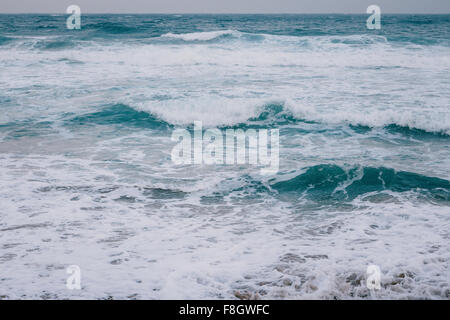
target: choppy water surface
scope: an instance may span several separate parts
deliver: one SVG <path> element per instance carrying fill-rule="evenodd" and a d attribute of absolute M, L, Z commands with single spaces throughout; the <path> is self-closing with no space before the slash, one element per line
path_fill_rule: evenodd
<path fill-rule="evenodd" d="M 365 15 L 83 15 L 81 31 L 65 30 L 65 16 L 33 15 L 0 15 L 0 298 L 286 298 L 421 298 L 448 299 L 450 295 L 450 107 L 450 15 L 383 15 L 381 30 L 366 30 Z M 194 120 L 203 122 L 204 127 L 280 129 L 280 169 L 277 175 L 263 176 L 253 166 L 176 166 L 171 160 L 173 128 L 191 127 Z M 370 263 L 382 267 L 382 290 L 370 294 L 365 285 L 366 268 Z M 66 290 L 66 266 L 79 265 L 82 271 L 82 291 Z"/>

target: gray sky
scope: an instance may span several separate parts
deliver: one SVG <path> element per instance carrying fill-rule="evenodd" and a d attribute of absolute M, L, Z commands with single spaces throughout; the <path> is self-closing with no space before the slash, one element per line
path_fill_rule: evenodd
<path fill-rule="evenodd" d="M 66 8 L 72 4 L 80 5 L 82 13 L 360 13 L 365 14 L 368 6 L 372 4 L 379 5 L 382 13 L 450 13 L 450 0 L 0 0 L 0 13 L 65 13 Z"/>

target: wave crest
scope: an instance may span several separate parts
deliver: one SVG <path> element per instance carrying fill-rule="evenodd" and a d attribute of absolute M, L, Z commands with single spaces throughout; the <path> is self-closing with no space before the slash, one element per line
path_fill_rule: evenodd
<path fill-rule="evenodd" d="M 168 33 L 161 35 L 161 38 L 180 39 L 186 41 L 208 41 L 226 36 L 237 36 L 240 34 L 238 31 L 232 30 L 220 30 L 216 31 L 199 32 L 189 33 L 184 33 L 180 34 Z"/>
<path fill-rule="evenodd" d="M 328 126 L 347 125 L 359 132 L 367 132 L 374 128 L 385 128 L 390 132 L 418 136 L 429 133 L 439 136 L 450 136 L 450 121 L 446 121 L 449 115 L 440 113 L 420 115 L 411 111 L 391 110 L 380 110 L 376 108 L 372 110 L 346 110 L 342 108 L 329 109 L 325 111 L 291 102 L 275 101 L 266 101 L 248 100 L 235 98 L 231 99 L 219 98 L 211 100 L 204 98 L 186 102 L 175 100 L 153 101 L 136 106 L 137 110 L 147 112 L 160 118 L 169 123 L 179 125 L 189 125 L 196 121 L 202 121 L 205 126 L 231 127 L 262 126 L 277 126 L 300 123 L 316 123 Z M 209 111 L 212 105 L 217 106 L 213 113 Z"/>

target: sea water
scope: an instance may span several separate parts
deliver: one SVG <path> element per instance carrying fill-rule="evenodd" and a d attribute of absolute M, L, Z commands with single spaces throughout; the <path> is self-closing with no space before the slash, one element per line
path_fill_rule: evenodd
<path fill-rule="evenodd" d="M 449 299 L 450 290 L 450 15 L 383 15 L 381 30 L 366 29 L 367 15 L 81 15 L 81 30 L 66 30 L 66 15 L 0 15 L 0 298 L 90 298 L 99 299 L 156 298 L 269 298 L 282 299 L 420 298 Z M 192 130 L 193 122 L 200 121 L 205 129 L 279 130 L 279 170 L 271 175 L 261 175 L 260 168 L 247 164 L 176 164 L 170 157 L 176 143 L 170 138 L 175 129 Z M 366 266 L 378 265 L 381 272 L 381 290 L 369 290 L 366 285 Z M 76 265 L 81 271 L 81 291 L 66 288 L 67 266 Z"/>

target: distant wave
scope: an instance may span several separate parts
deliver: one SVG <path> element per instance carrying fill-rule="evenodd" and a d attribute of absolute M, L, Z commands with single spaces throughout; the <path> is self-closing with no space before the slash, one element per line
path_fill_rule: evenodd
<path fill-rule="evenodd" d="M 165 38 L 180 39 L 187 41 L 206 41 L 218 38 L 225 36 L 239 36 L 240 34 L 238 31 L 234 30 L 222 30 L 218 31 L 200 32 L 188 33 L 176 34 L 172 33 L 168 33 L 161 35 L 161 38 Z"/>
<path fill-rule="evenodd" d="M 398 43 L 421 45 L 427 45 L 448 46 L 450 42 L 446 40 L 438 40 L 428 39 L 417 36 L 408 36 L 406 37 L 401 35 L 389 36 L 365 33 L 359 33 L 342 35 L 338 35 L 301 33 L 293 35 L 283 35 L 268 33 L 253 33 L 229 29 L 224 30 L 208 31 L 185 33 L 173 33 L 171 32 L 163 34 L 156 38 L 170 40 L 180 40 L 186 42 L 207 42 L 226 39 L 233 40 L 237 39 L 249 42 L 262 41 L 277 42 L 305 47 L 318 48 L 326 46 L 329 47 L 352 46 L 364 46 L 378 44 Z"/>
<path fill-rule="evenodd" d="M 210 31 L 187 33 L 181 33 L 177 34 L 171 33 L 167 33 L 160 36 L 161 39 L 176 40 L 182 40 L 186 42 L 208 42 L 213 40 L 226 39 L 237 39 L 248 42 L 263 41 L 277 43 L 277 42 L 281 43 L 306 47 L 336 46 L 339 45 L 367 45 L 381 43 L 387 43 L 388 41 L 386 37 L 378 35 L 361 34 L 336 36 L 324 35 L 310 36 L 312 35 L 279 35 L 264 33 L 252 33 L 235 30 L 218 30 L 216 31 Z"/>
<path fill-rule="evenodd" d="M 190 109 L 181 103 L 173 108 L 166 108 L 158 104 L 147 104 L 143 107 L 138 107 L 137 110 L 147 112 L 168 123 L 176 125 L 190 125 L 195 120 L 203 120 L 205 126 L 232 127 L 265 126 L 276 126 L 306 122 L 334 125 L 348 125 L 357 131 L 374 128 L 386 128 L 392 132 L 418 135 L 428 133 L 444 136 L 450 136 L 450 122 L 445 120 L 449 115 L 436 116 L 432 118 L 421 118 L 417 115 L 410 112 L 402 112 L 395 110 L 380 111 L 376 109 L 372 111 L 356 112 L 336 109 L 322 113 L 312 108 L 308 108 L 290 103 L 276 103 L 270 102 L 260 105 L 246 106 L 244 114 L 239 111 L 243 108 L 238 101 L 229 101 L 226 109 L 217 108 L 213 114 L 204 114 L 200 110 Z M 251 114 L 244 118 L 245 114 Z"/>
<path fill-rule="evenodd" d="M 84 25 L 78 34 L 62 34 L 63 30 L 54 30 L 58 33 L 41 36 L 30 36 L 15 38 L 0 36 L 0 45 L 13 42 L 15 47 L 43 50 L 50 49 L 69 49 L 79 45 L 87 48 L 91 47 L 119 45 L 123 47 L 141 47 L 149 44 L 154 45 L 210 44 L 218 42 L 226 44 L 236 42 L 249 45 L 262 43 L 266 46 L 283 46 L 289 49 L 300 48 L 306 50 L 344 50 L 358 48 L 370 48 L 378 46 L 385 46 L 390 47 L 400 42 L 406 49 L 410 46 L 415 50 L 429 46 L 448 47 L 450 42 L 446 40 L 439 41 L 420 38 L 399 36 L 391 37 L 381 35 L 362 33 L 346 35 L 308 35 L 303 34 L 295 35 L 282 35 L 266 33 L 246 32 L 230 29 L 222 30 L 181 33 L 168 32 L 163 34 L 154 30 L 147 30 L 118 23 L 107 23 L 99 22 Z M 40 26 L 40 28 L 55 28 L 52 26 Z M 54 45 L 56 40 L 59 45 Z"/>

